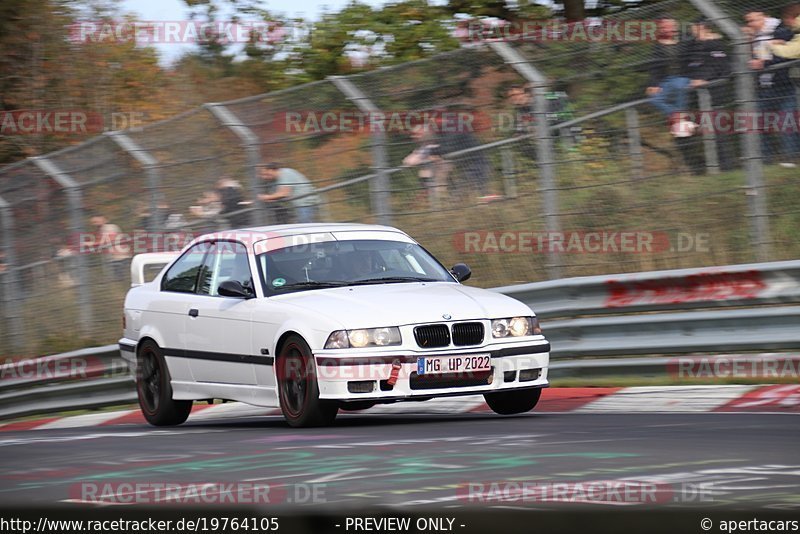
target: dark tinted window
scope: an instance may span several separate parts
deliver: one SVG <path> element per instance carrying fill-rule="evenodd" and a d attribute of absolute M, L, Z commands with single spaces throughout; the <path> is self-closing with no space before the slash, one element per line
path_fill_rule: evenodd
<path fill-rule="evenodd" d="M 200 243 L 185 252 L 183 256 L 167 271 L 162 280 L 161 288 L 165 291 L 185 292 L 192 293 L 196 292 L 197 286 L 198 273 L 201 268 L 205 254 L 208 248 L 207 243 Z"/>
<path fill-rule="evenodd" d="M 329 287 L 335 285 L 352 285 L 360 283 L 393 283 L 419 281 L 455 282 L 451 274 L 418 244 L 383 240 L 342 240 L 299 245 L 273 250 L 258 256 L 264 279 L 265 294 L 269 295 L 285 293 L 291 291 Z"/>

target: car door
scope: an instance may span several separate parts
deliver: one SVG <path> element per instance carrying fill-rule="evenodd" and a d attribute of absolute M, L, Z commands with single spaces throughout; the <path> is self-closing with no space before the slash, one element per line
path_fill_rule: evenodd
<path fill-rule="evenodd" d="M 189 309 L 186 336 L 186 353 L 195 382 L 256 385 L 256 374 L 254 366 L 262 359 L 252 352 L 252 317 L 256 304 L 256 299 L 220 296 L 218 291 L 220 283 L 229 280 L 236 280 L 246 287 L 254 288 L 246 247 L 239 242 L 219 240 L 210 247 L 200 274 L 197 293 Z"/>
<path fill-rule="evenodd" d="M 172 380 L 185 382 L 193 380 L 189 364 L 183 356 L 186 345 L 186 332 L 189 308 L 196 302 L 197 281 L 206 255 L 207 247 L 206 243 L 199 243 L 187 250 L 166 272 L 162 278 L 159 292 L 151 301 L 147 309 L 142 312 L 141 324 L 153 326 L 159 335 Z"/>

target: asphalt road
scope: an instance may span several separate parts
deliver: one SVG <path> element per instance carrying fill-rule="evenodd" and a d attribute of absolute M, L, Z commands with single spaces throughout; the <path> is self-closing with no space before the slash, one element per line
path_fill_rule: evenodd
<path fill-rule="evenodd" d="M 332 428 L 292 430 L 278 416 L 191 423 L 168 429 L 137 425 L 2 433 L 0 437 L 0 503 L 34 505 L 101 500 L 120 502 L 198 502 L 191 492 L 167 494 L 154 488 L 163 483 L 189 488 L 203 487 L 193 483 L 236 483 L 242 504 L 256 498 L 282 509 L 350 510 L 372 505 L 395 511 L 420 507 L 439 509 L 535 509 L 589 506 L 742 508 L 800 512 L 800 462 L 797 455 L 800 432 L 797 415 L 705 413 L 699 414 L 558 414 L 536 413 L 504 418 L 492 414 L 428 415 L 371 415 L 367 413 L 341 415 Z M 268 487 L 267 494 L 247 494 L 246 487 Z M 131 489 L 123 484 L 139 482 L 139 488 Z M 203 498 L 214 500 L 214 489 Z"/>

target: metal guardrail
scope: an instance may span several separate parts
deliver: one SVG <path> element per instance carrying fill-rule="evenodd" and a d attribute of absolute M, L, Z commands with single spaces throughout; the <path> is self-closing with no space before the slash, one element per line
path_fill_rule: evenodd
<path fill-rule="evenodd" d="M 672 358 L 656 357 L 665 354 L 708 354 L 800 349 L 800 261 L 780 262 L 576 278 L 504 287 L 492 289 L 525 302 L 537 312 L 552 346 L 551 376 L 643 375 L 666 375 Z M 0 419 L 79 409 L 93 409 L 137 401 L 133 379 L 115 344 L 0 365 Z M 763 354 L 743 358 L 780 359 L 786 356 Z M 635 355 L 657 355 L 653 357 L 626 358 Z M 614 356 L 618 358 L 596 359 L 600 356 Z"/>
<path fill-rule="evenodd" d="M 98 408 L 135 402 L 137 398 L 133 379 L 126 361 L 122 359 L 117 345 L 108 345 L 33 359 L 21 360 L 0 366 L 0 419 L 63 411 Z"/>

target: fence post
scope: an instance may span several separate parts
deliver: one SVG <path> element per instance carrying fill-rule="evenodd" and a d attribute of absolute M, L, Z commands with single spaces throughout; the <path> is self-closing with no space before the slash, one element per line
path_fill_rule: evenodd
<path fill-rule="evenodd" d="M 704 129 L 702 135 L 706 167 L 710 175 L 719 174 L 720 170 L 718 151 L 717 139 L 713 130 Z M 704 115 L 710 116 L 713 109 L 712 104 L 711 93 L 707 88 L 701 87 L 697 89 L 700 112 Z"/>
<path fill-rule="evenodd" d="M 533 86 L 534 92 L 533 110 L 535 119 L 537 146 L 537 159 L 541 175 L 539 189 L 542 193 L 545 222 L 547 232 L 551 234 L 560 232 L 558 193 L 556 186 L 556 162 L 551 129 L 547 122 L 548 106 L 546 95 L 548 86 L 546 77 L 525 60 L 523 56 L 505 42 L 492 42 L 488 45 L 509 65 L 513 68 Z M 550 262 L 547 266 L 548 276 L 551 279 L 561 278 L 562 264 L 561 254 L 555 253 L 549 255 Z"/>
<path fill-rule="evenodd" d="M 263 204 L 258 196 L 262 192 L 262 188 L 260 176 L 261 160 L 259 145 L 260 139 L 250 128 L 246 126 L 236 114 L 222 104 L 216 103 L 208 103 L 203 106 L 223 125 L 229 129 L 241 140 L 243 148 L 247 156 L 247 164 L 250 176 L 250 192 L 253 199 L 253 205 L 255 209 L 251 212 L 251 224 L 256 227 L 265 223 Z"/>
<path fill-rule="evenodd" d="M 504 184 L 505 196 L 509 198 L 517 198 L 516 169 L 514 157 L 512 151 L 505 145 L 501 150 L 502 172 L 504 180 Z"/>
<path fill-rule="evenodd" d="M 79 236 L 85 231 L 82 195 L 80 185 L 70 176 L 57 167 L 55 163 L 43 156 L 38 156 L 30 158 L 36 166 L 55 181 L 66 192 L 70 215 L 70 229 L 74 236 Z M 84 336 L 88 336 L 93 324 L 92 301 L 92 292 L 89 282 L 85 255 L 78 249 L 75 259 L 75 265 L 77 284 L 77 297 L 79 325 L 79 332 Z"/>
<path fill-rule="evenodd" d="M 148 220 L 147 232 L 155 232 L 163 228 L 164 219 L 163 219 L 160 206 L 163 199 L 161 188 L 161 178 L 159 170 L 157 166 L 158 162 L 149 152 L 139 146 L 133 139 L 121 132 L 114 131 L 106 134 L 142 166 L 147 178 L 147 187 L 150 192 L 150 216 Z"/>
<path fill-rule="evenodd" d="M 751 241 L 757 261 L 763 262 L 769 260 L 770 231 L 767 216 L 767 207 L 766 190 L 763 184 L 763 164 L 759 131 L 749 128 L 741 137 L 747 181 L 747 194 L 751 227 Z M 733 72 L 735 79 L 737 108 L 747 116 L 755 112 L 757 99 L 753 75 L 748 64 L 751 54 L 750 39 L 743 34 L 738 24 L 732 21 L 710 0 L 691 0 L 692 4 L 719 27 L 724 34 L 733 41 Z"/>
<path fill-rule="evenodd" d="M 379 224 L 392 225 L 392 214 L 391 210 L 388 165 L 388 158 L 386 152 L 387 142 L 385 132 L 380 128 L 376 128 L 372 133 L 372 141 L 371 148 L 373 163 L 373 168 L 376 174 L 376 178 L 370 181 L 370 190 L 371 208 Z M 345 77 L 335 76 L 329 76 L 330 81 L 362 112 L 372 116 L 380 114 L 379 108 L 359 89 Z"/>
<path fill-rule="evenodd" d="M 2 301 L 2 316 L 6 326 L 5 333 L 13 351 L 18 354 L 24 349 L 25 332 L 19 304 L 19 283 L 16 256 L 14 244 L 15 231 L 14 226 L 13 213 L 10 204 L 0 197 L 0 224 L 3 230 L 3 241 L 0 245 L 4 253 L 5 272 L 1 273 L 3 286 L 1 295 Z"/>
<path fill-rule="evenodd" d="M 628 107 L 625 111 L 628 143 L 629 153 L 631 161 L 631 174 L 633 179 L 641 179 L 644 173 L 644 169 L 640 127 L 638 111 L 633 107 Z"/>

